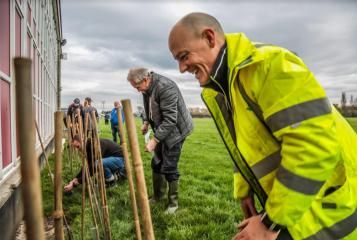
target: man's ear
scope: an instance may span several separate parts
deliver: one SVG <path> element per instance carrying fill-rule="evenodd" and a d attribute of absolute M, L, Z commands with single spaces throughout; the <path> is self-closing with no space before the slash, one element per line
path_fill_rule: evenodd
<path fill-rule="evenodd" d="M 202 34 L 202 38 L 206 41 L 210 48 L 214 48 L 216 44 L 216 34 L 213 29 L 209 28 L 207 28 L 203 30 Z"/>

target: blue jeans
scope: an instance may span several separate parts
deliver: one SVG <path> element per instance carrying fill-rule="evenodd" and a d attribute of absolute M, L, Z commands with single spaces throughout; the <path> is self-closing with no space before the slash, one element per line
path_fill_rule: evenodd
<path fill-rule="evenodd" d="M 105 179 L 107 179 L 111 177 L 114 174 L 118 172 L 120 175 L 125 176 L 125 170 L 124 159 L 121 157 L 108 157 L 102 159 L 104 172 Z"/>

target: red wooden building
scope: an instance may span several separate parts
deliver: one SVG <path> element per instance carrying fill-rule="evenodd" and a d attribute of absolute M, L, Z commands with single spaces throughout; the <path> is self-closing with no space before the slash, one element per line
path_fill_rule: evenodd
<path fill-rule="evenodd" d="M 60 85 L 59 76 L 62 36 L 61 19 L 60 0 L 0 0 L 0 147 L 0 225 L 1 239 L 13 239 L 14 230 L 22 218 L 23 213 L 22 209 L 21 182 L 19 166 L 21 162 L 17 144 L 16 109 L 14 67 L 13 58 L 17 56 L 32 58 L 32 76 L 33 102 L 40 134 L 46 148 L 51 148 L 54 135 L 54 112 L 60 104 Z M 36 149 L 39 160 L 41 157 L 41 147 L 37 137 Z"/>

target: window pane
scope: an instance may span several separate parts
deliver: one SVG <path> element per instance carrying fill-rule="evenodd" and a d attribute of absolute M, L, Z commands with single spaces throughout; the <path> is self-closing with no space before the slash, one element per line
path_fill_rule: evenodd
<path fill-rule="evenodd" d="M 27 6 L 28 11 L 27 20 L 27 21 L 30 27 L 31 27 L 32 19 L 32 14 L 31 9 L 29 3 Z"/>
<path fill-rule="evenodd" d="M 1 93 L 1 101 L 0 99 L 1 107 L 1 123 L 2 137 L 1 135 L 2 141 L 2 156 L 3 168 L 10 164 L 12 160 L 11 157 L 11 136 L 10 132 L 11 127 L 10 118 L 10 84 L 4 80 L 1 80 L 1 87 L 0 85 Z"/>
<path fill-rule="evenodd" d="M 10 74 L 10 4 L 9 0 L 0 0 L 0 70 L 9 76 Z"/>
<path fill-rule="evenodd" d="M 27 57 L 30 58 L 31 56 L 31 40 L 30 33 L 28 33 L 27 36 Z"/>
<path fill-rule="evenodd" d="M 15 56 L 21 56 L 21 17 L 18 11 L 19 10 L 16 10 L 15 21 Z"/>

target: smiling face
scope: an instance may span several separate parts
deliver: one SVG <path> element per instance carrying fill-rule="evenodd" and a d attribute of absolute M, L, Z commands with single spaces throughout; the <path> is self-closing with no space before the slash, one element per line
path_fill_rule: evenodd
<path fill-rule="evenodd" d="M 171 31 L 169 38 L 169 47 L 172 54 L 175 59 L 178 63 L 180 72 L 182 73 L 187 72 L 194 74 L 196 79 L 198 80 L 201 86 L 205 85 L 209 82 L 210 74 L 221 47 L 217 40 L 214 30 L 208 27 L 206 28 L 202 28 L 199 34 L 196 33 L 181 24 L 177 24 Z"/>

